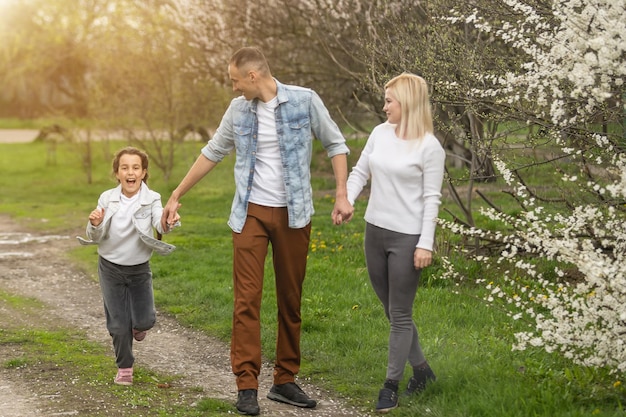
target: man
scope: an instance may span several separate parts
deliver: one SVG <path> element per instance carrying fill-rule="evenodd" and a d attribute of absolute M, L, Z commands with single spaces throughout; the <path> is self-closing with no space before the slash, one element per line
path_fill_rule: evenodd
<path fill-rule="evenodd" d="M 231 346 L 231 364 L 238 388 L 237 410 L 244 415 L 258 415 L 260 411 L 257 398 L 258 381 L 261 365 L 260 312 L 265 260 L 270 242 L 272 246 L 278 306 L 278 328 L 273 385 L 267 397 L 272 400 L 307 408 L 316 407 L 316 401 L 308 397 L 294 381 L 300 367 L 301 296 L 306 267 L 313 210 L 310 167 L 313 135 L 321 141 L 331 160 L 336 183 L 336 201 L 331 215 L 334 225 L 351 219 L 354 210 L 347 200 L 347 148 L 344 138 L 317 94 L 310 89 L 282 84 L 272 77 L 268 63 L 261 51 L 255 48 L 246 47 L 237 51 L 230 59 L 228 71 L 234 91 L 243 94 L 231 102 L 214 136 L 202 150 L 201 154 L 168 200 L 162 218 L 164 225 L 175 220 L 181 197 L 188 191 L 235 148 L 236 154 L 235 168 L 236 190 L 228 223 L 232 230 L 234 307 Z"/>

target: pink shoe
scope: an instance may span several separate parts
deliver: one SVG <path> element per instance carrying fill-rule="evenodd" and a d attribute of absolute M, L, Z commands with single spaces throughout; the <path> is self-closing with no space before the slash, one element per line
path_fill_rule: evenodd
<path fill-rule="evenodd" d="M 116 376 L 114 380 L 114 383 L 119 385 L 123 385 L 127 386 L 132 385 L 133 381 L 133 368 L 119 368 Z"/>
<path fill-rule="evenodd" d="M 133 332 L 133 336 L 136 341 L 143 341 L 145 338 L 147 334 L 147 331 L 139 331 L 135 329 L 133 329 L 132 332 Z"/>

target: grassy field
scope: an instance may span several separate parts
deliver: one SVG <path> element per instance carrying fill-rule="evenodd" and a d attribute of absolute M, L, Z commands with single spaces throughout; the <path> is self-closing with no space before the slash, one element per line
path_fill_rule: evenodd
<path fill-rule="evenodd" d="M 62 395 L 55 395 L 53 406 L 55 410 L 63 410 L 62 415 L 75 415 L 95 417 L 117 415 L 121 416 L 142 415 L 145 409 L 150 416 L 171 417 L 197 417 L 211 415 L 225 415 L 233 406 L 222 400 L 201 397 L 201 388 L 177 386 L 174 390 L 165 389 L 178 382 L 176 377 L 156 373 L 143 367 L 135 367 L 133 389 L 125 389 L 111 383 L 112 362 L 111 351 L 102 344 L 88 341 L 82 330 L 65 327 L 47 315 L 49 308 L 38 300 L 14 295 L 0 290 L 0 340 L 0 366 L 13 372 L 12 378 L 17 378 L 25 387 L 32 383 L 34 391 L 40 390 L 42 396 L 52 392 L 62 392 Z M 200 398 L 193 407 L 189 407 L 190 399 Z M 12 381 L 3 380 L 3 384 L 11 385 Z M 11 321 L 18 316 L 19 321 Z"/>
<path fill-rule="evenodd" d="M 481 300 L 482 290 L 467 283 L 460 286 L 436 279 L 438 270 L 435 265 L 425 276 L 417 297 L 414 314 L 426 355 L 439 379 L 420 396 L 401 400 L 401 407 L 393 411 L 393 416 L 476 417 L 530 417 L 623 416 L 624 388 L 607 372 L 578 367 L 556 355 L 537 350 L 511 351 L 514 332 L 525 324 L 511 321 L 504 312 L 486 306 Z M 372 410 L 385 375 L 388 328 L 382 309 L 369 285 L 362 249 L 365 199 L 358 202 L 354 221 L 341 227 L 332 227 L 329 214 L 332 208 L 333 183 L 328 162 L 318 156 L 314 160 L 316 203 L 307 278 L 304 291 L 302 348 L 304 360 L 301 375 L 350 399 L 352 403 Z M 231 233 L 226 223 L 233 193 L 232 158 L 228 158 L 184 198 L 181 211 L 183 227 L 165 239 L 179 247 L 170 257 L 153 256 L 155 296 L 160 310 L 169 312 L 181 322 L 225 340 L 229 340 L 232 310 L 231 254 Z M 122 143 L 94 144 L 93 183 L 88 185 L 81 167 L 80 156 L 68 146 L 60 145 L 56 151 L 56 164 L 47 163 L 47 150 L 45 144 L 0 144 L 0 212 L 9 214 L 28 227 L 58 233 L 80 233 L 100 193 L 115 184 L 110 174 L 110 155 L 107 150 L 122 147 Z M 264 354 L 271 360 L 274 353 L 276 314 L 272 266 L 268 258 L 263 300 L 262 329 Z M 186 171 L 202 144 L 189 142 L 170 183 L 164 183 L 155 167 L 151 169 L 150 186 L 166 199 Z M 88 273 L 95 274 L 95 249 L 77 246 L 72 256 Z M 467 275 L 489 277 L 489 270 L 478 265 L 468 265 Z M 363 142 L 350 142 L 353 163 Z M 407 366 L 404 384 L 411 374 Z"/>

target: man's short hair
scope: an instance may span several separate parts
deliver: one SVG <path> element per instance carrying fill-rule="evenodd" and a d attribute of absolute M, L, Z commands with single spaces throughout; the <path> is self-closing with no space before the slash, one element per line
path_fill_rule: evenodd
<path fill-rule="evenodd" d="M 259 48 L 253 47 L 243 47 L 237 51 L 231 56 L 230 63 L 239 70 L 254 70 L 265 75 L 269 75 L 270 73 L 269 65 L 266 58 Z"/>

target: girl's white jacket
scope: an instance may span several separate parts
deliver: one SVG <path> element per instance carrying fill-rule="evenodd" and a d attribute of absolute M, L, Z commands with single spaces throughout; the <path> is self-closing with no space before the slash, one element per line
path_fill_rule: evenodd
<path fill-rule="evenodd" d="M 146 184 L 142 182 L 139 197 L 139 208 L 134 212 L 132 220 L 135 229 L 144 243 L 160 255 L 167 255 L 177 248 L 174 245 L 168 244 L 153 237 L 153 228 L 162 235 L 170 231 L 164 231 L 161 225 L 161 218 L 163 210 L 160 193 L 150 190 Z M 97 226 L 93 226 L 88 220 L 86 229 L 87 239 L 81 237 L 77 237 L 78 241 L 83 245 L 97 245 L 103 240 L 108 238 L 109 229 L 112 216 L 119 210 L 122 190 L 121 185 L 116 186 L 118 187 L 106 191 L 102 193 L 98 201 L 98 208 L 105 208 L 105 216 L 102 222 Z M 174 226 L 181 226 L 179 222 Z"/>

